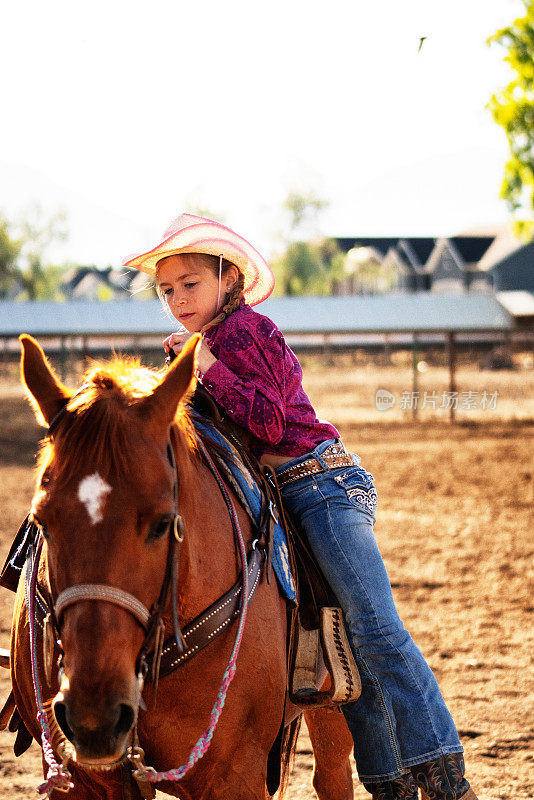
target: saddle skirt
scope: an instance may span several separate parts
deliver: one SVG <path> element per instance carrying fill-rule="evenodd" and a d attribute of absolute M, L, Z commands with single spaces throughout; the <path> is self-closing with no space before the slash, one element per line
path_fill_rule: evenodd
<path fill-rule="evenodd" d="M 218 459 L 218 466 L 224 470 L 225 474 L 241 503 L 253 521 L 259 526 L 262 512 L 262 494 L 260 488 L 250 471 L 244 463 L 238 451 L 228 439 L 205 419 L 193 414 L 193 423 L 196 430 L 221 447 L 229 454 L 227 459 Z M 276 516 L 276 521 L 273 529 L 272 560 L 273 569 L 283 596 L 292 603 L 296 603 L 297 599 L 295 581 L 291 573 L 288 548 L 285 533 Z M 277 514 L 273 507 L 272 513 Z"/>

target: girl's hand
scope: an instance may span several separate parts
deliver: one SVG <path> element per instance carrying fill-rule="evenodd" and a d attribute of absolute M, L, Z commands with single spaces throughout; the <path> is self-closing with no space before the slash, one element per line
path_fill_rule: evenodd
<path fill-rule="evenodd" d="M 164 351 L 168 353 L 171 349 L 178 355 L 181 351 L 187 340 L 190 338 L 191 334 L 189 333 L 177 333 L 175 332 L 168 336 L 163 342 Z"/>
<path fill-rule="evenodd" d="M 178 356 L 188 339 L 194 334 L 190 333 L 173 333 L 163 341 L 164 348 L 167 353 L 172 349 Z M 217 360 L 213 355 L 204 341 L 202 339 L 200 347 L 197 352 L 197 363 L 198 369 L 201 373 L 205 373 Z"/>

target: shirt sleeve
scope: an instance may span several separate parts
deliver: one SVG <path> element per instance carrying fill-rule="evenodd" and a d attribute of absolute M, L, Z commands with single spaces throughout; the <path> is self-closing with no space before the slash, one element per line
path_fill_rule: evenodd
<path fill-rule="evenodd" d="M 244 427 L 260 440 L 275 445 L 282 439 L 286 426 L 285 389 L 285 343 L 278 329 L 271 323 L 272 329 L 263 331 L 245 329 L 230 331 L 226 334 L 223 342 L 214 354 L 218 360 L 203 374 L 202 383 L 214 398 L 238 424 Z"/>

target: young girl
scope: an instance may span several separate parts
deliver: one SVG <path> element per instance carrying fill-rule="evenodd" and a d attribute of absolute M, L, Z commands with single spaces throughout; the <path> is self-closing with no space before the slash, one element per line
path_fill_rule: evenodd
<path fill-rule="evenodd" d="M 312 550 L 343 609 L 362 683 L 362 694 L 356 702 L 341 707 L 354 740 L 354 753 L 360 780 L 376 800 L 416 800 L 419 786 L 429 800 L 477 800 L 464 777 L 463 748 L 433 673 L 397 614 L 387 574 L 373 532 L 377 499 L 373 476 L 360 465 L 360 457 L 347 453 L 334 426 L 318 419 L 302 386 L 302 369 L 274 322 L 250 308 L 270 295 L 275 281 L 268 264 L 247 241 L 221 224 L 184 213 L 173 222 L 160 243 L 150 251 L 127 259 L 122 263 L 154 275 L 161 300 L 186 331 L 172 334 L 164 341 L 165 350 L 178 353 L 191 333 L 202 332 L 197 371 L 204 386 L 233 419 L 250 432 L 256 457 L 275 468 L 285 506 L 308 538 Z"/>

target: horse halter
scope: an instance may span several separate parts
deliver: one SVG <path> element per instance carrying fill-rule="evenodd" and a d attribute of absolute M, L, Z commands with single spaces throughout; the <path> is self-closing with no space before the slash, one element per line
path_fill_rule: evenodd
<path fill-rule="evenodd" d="M 183 520 L 178 510 L 178 474 L 172 444 L 169 440 L 167 447 L 167 456 L 173 472 L 173 517 L 169 527 L 169 542 L 165 574 L 158 599 L 153 605 L 150 610 L 133 595 L 126 591 L 106 584 L 79 584 L 68 587 L 60 593 L 55 602 L 49 597 L 49 616 L 47 620 L 56 634 L 56 639 L 60 642 L 61 617 L 66 608 L 79 602 L 90 600 L 110 603 L 130 613 L 146 633 L 137 658 L 136 671 L 140 684 L 144 681 L 147 671 L 147 656 L 153 649 L 152 678 L 156 695 L 165 630 L 163 615 L 170 589 L 174 634 L 179 653 L 183 652 L 184 645 L 177 613 L 177 592 L 179 557 L 179 546 L 183 540 L 184 532 Z M 53 432 L 61 419 L 67 412 L 68 399 L 52 420 L 47 432 L 47 437 L 52 438 Z M 85 384 L 75 393 L 78 394 L 89 385 Z"/>

